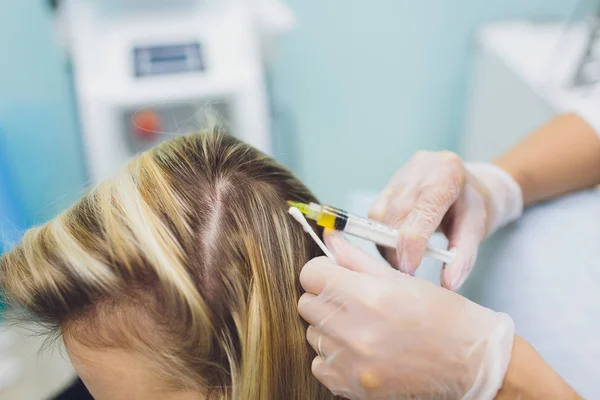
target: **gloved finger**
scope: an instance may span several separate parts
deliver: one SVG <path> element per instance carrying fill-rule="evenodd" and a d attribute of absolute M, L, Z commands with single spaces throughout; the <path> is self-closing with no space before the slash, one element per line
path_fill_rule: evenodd
<path fill-rule="evenodd" d="M 333 280 L 322 285 L 323 289 L 320 294 L 316 296 L 311 293 L 304 293 L 298 301 L 298 312 L 309 324 L 317 327 L 338 340 L 344 341 L 347 336 L 352 334 L 354 328 L 364 323 L 364 319 L 357 318 L 357 314 L 367 315 L 374 310 L 380 310 L 382 306 L 382 294 L 390 290 L 389 284 L 403 284 L 402 278 L 411 279 L 395 271 L 388 268 L 392 275 L 385 278 L 379 278 L 366 274 L 348 270 L 334 264 L 325 264 L 315 273 L 321 273 L 325 276 L 333 277 Z M 338 269 L 342 272 L 335 275 L 323 270 L 328 269 Z"/>
<path fill-rule="evenodd" d="M 300 283 L 305 291 L 316 295 L 320 294 L 324 289 L 328 282 L 336 280 L 336 277 L 340 275 L 345 269 L 333 263 L 328 257 L 321 256 L 323 257 L 318 257 L 311 260 L 303 267 L 300 273 Z"/>
<path fill-rule="evenodd" d="M 341 350 L 341 346 L 334 341 L 331 337 L 321 330 L 311 325 L 308 327 L 306 336 L 309 343 L 318 355 L 327 363 L 332 363 Z"/>
<path fill-rule="evenodd" d="M 454 245 L 456 252 L 455 260 L 450 264 L 444 267 L 441 272 L 441 283 L 443 287 L 456 292 L 464 283 L 473 269 L 476 261 L 478 249 L 478 242 L 465 240 L 458 245 Z"/>
<path fill-rule="evenodd" d="M 400 228 L 398 244 L 396 255 L 399 268 L 402 272 L 413 275 L 421 263 L 425 251 L 431 237 L 438 227 L 449 208 L 446 204 L 439 204 L 435 194 L 427 193 L 423 197 L 418 199 L 414 208 L 407 218 L 403 226 Z"/>
<path fill-rule="evenodd" d="M 353 396 L 346 385 L 345 381 L 337 371 L 321 357 L 317 356 L 313 360 L 311 368 L 313 374 L 319 382 L 320 382 L 331 391 L 334 395 L 349 399 L 357 399 L 360 397 Z"/>
<path fill-rule="evenodd" d="M 326 298 L 322 295 L 316 296 L 309 293 L 304 293 L 299 299 L 297 308 L 300 315 L 305 321 L 311 325 L 322 328 L 328 321 L 335 320 L 335 316 L 344 310 L 345 305 L 338 302 L 334 299 Z"/>
<path fill-rule="evenodd" d="M 453 217 L 447 229 L 447 234 L 449 241 L 449 248 L 456 248 L 456 256 L 454 261 L 443 269 L 441 275 L 442 286 L 455 291 L 459 289 L 465 281 L 475 265 L 479 245 L 483 239 L 487 228 L 485 206 L 483 198 L 471 187 L 468 184 L 460 197 L 455 204 L 453 210 Z"/>
<path fill-rule="evenodd" d="M 348 242 L 341 233 L 331 230 L 326 230 L 324 234 L 324 239 L 327 246 L 333 253 L 338 264 L 343 267 L 356 272 L 365 273 L 375 277 L 389 277 L 392 270 L 384 263 L 374 258 L 359 248 Z"/>
<path fill-rule="evenodd" d="M 432 235 L 438 228 L 447 212 L 460 195 L 464 182 L 464 175 L 458 167 L 452 167 L 452 163 L 441 172 L 436 182 L 422 191 L 417 199 L 413 208 L 400 230 L 399 241 L 397 255 L 401 271 L 412 275 L 420 265 L 426 248 Z"/>
<path fill-rule="evenodd" d="M 383 222 L 387 225 L 397 228 L 401 227 L 412 210 L 420 192 L 420 191 L 415 185 L 409 185 L 400 191 L 396 191 L 392 198 L 390 199 L 381 222 Z M 397 251 L 395 248 L 386 248 L 378 246 L 378 248 L 381 254 L 394 268 L 399 269 L 399 265 Z"/>
<path fill-rule="evenodd" d="M 413 209 L 415 203 L 419 197 L 421 190 L 417 185 L 407 185 L 401 190 L 397 190 L 389 201 L 382 219 L 380 221 L 392 227 L 399 228 Z"/>
<path fill-rule="evenodd" d="M 371 297 L 375 297 L 377 293 L 378 279 L 370 274 L 360 273 L 343 267 L 333 263 L 324 257 L 319 257 L 310 261 L 305 265 L 300 274 L 301 285 L 307 293 L 320 296 L 320 301 L 325 301 L 338 304 L 354 304 Z M 359 289 L 361 292 L 361 297 L 356 296 Z M 388 268 L 389 272 L 394 274 L 394 270 Z"/>

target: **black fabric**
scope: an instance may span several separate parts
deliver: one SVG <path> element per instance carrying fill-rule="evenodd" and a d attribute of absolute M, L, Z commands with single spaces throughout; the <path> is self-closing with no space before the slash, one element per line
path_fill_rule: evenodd
<path fill-rule="evenodd" d="M 89 393 L 82 381 L 78 378 L 74 383 L 57 396 L 50 400 L 93 400 L 93 397 Z"/>

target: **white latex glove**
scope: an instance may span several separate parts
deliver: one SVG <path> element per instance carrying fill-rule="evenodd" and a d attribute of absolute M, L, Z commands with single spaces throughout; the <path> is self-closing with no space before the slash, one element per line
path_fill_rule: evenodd
<path fill-rule="evenodd" d="M 393 177 L 371 208 L 370 217 L 401 229 L 397 250 L 389 249 L 381 250 L 385 258 L 395 267 L 412 276 L 419 266 L 431 235 L 439 229 L 449 238 L 449 248 L 456 248 L 456 260 L 442 270 L 441 282 L 444 287 L 457 291 L 464 282 L 475 264 L 479 243 L 500 227 L 516 219 L 522 214 L 523 204 L 521 189 L 511 176 L 493 164 L 473 164 L 466 166 L 457 154 L 445 152 L 419 152 L 403 167 Z"/>
<path fill-rule="evenodd" d="M 308 341 L 319 355 L 313 360 L 312 369 L 317 379 L 337 395 L 354 400 L 373 399 L 493 399 L 501 386 L 510 360 L 515 328 L 510 317 L 480 306 L 451 291 L 399 272 L 376 260 L 347 242 L 338 234 L 327 233 L 326 242 L 341 267 L 324 257 L 313 259 L 305 265 L 300 276 L 301 283 L 306 292 L 300 299 L 298 306 L 300 314 L 310 325 L 307 332 Z"/>

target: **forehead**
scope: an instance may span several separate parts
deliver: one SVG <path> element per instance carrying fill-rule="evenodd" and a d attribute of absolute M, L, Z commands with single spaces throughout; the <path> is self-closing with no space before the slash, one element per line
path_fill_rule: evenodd
<path fill-rule="evenodd" d="M 96 400 L 161 400 L 166 398 L 175 400 L 202 399 L 199 393 L 184 390 L 178 391 L 169 386 L 167 376 L 157 372 L 156 368 L 151 368 L 147 359 L 139 354 L 119 348 L 93 348 L 86 346 L 78 341 L 67 337 L 65 343 L 69 356 L 77 372 L 89 390 Z"/>

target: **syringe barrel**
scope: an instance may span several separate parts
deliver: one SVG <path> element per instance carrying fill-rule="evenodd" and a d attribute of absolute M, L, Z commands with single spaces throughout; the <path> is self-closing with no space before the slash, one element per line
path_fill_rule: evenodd
<path fill-rule="evenodd" d="M 391 248 L 396 248 L 398 240 L 398 230 L 377 222 L 348 214 L 346 224 L 343 230 L 346 233 L 375 243 L 379 245 Z"/>
<path fill-rule="evenodd" d="M 398 242 L 399 231 L 393 228 L 375 221 L 355 216 L 351 214 L 346 214 L 347 221 L 343 230 L 346 233 L 360 238 L 368 240 L 382 246 L 390 248 L 397 248 Z M 428 245 L 425 252 L 424 256 L 429 257 L 447 263 L 451 263 L 455 258 L 455 250 L 448 250 L 436 249 Z"/>

